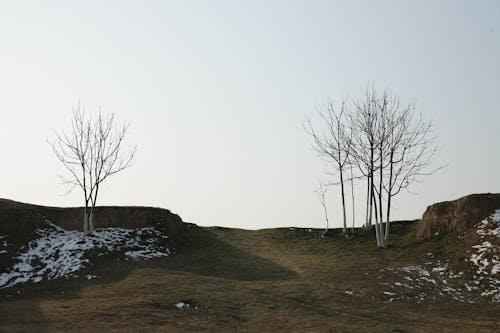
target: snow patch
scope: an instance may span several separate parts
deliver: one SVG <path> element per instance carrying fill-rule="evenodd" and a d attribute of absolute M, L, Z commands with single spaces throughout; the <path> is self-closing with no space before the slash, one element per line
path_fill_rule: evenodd
<path fill-rule="evenodd" d="M 377 277 L 385 281 L 390 275 L 390 280 L 397 281 L 390 285 L 393 294 L 382 292 L 390 302 L 403 299 L 420 302 L 429 299 L 433 300 L 443 297 L 448 297 L 461 302 L 473 304 L 478 297 L 486 297 L 495 302 L 500 302 L 500 281 L 499 277 L 500 271 L 500 209 L 497 209 L 490 217 L 478 223 L 475 227 L 477 233 L 480 237 L 478 244 L 472 246 L 467 257 L 466 261 L 471 263 L 473 268 L 472 275 L 466 274 L 462 271 L 454 272 L 449 268 L 448 262 L 442 263 L 434 258 L 432 253 L 428 251 L 424 265 L 410 265 L 403 267 L 397 267 L 380 269 L 382 276 Z M 387 283 L 379 282 L 382 290 L 387 288 Z"/>
<path fill-rule="evenodd" d="M 129 229 L 111 228 L 96 229 L 91 235 L 85 235 L 79 231 L 68 231 L 49 223 L 49 228 L 36 230 L 38 237 L 27 244 L 26 250 L 15 257 L 15 263 L 7 272 L 0 274 L 0 288 L 5 288 L 30 281 L 36 283 L 45 279 L 50 280 L 74 276 L 76 272 L 89 265 L 92 255 L 97 256 L 105 255 L 111 252 L 124 253 L 125 259 L 147 259 L 167 256 L 171 253 L 168 248 L 160 242 L 162 233 L 154 228 Z"/>
<path fill-rule="evenodd" d="M 481 285 L 486 289 L 480 294 L 483 296 L 489 296 L 495 301 L 500 302 L 500 281 L 497 276 L 500 272 L 500 209 L 497 209 L 490 217 L 482 221 L 476 225 L 476 233 L 479 235 L 482 242 L 476 245 L 472 246 L 468 261 L 474 265 L 476 274 L 474 277 L 477 285 Z"/>
<path fill-rule="evenodd" d="M 1 235 L 0 238 L 0 254 L 4 254 L 9 252 L 6 249 L 8 246 L 7 240 L 4 238 L 7 238 L 7 235 Z"/>
<path fill-rule="evenodd" d="M 185 308 L 190 309 L 188 308 L 198 309 L 198 306 L 194 305 L 187 301 L 183 301 L 176 303 L 175 306 L 177 309 L 181 309 Z"/>

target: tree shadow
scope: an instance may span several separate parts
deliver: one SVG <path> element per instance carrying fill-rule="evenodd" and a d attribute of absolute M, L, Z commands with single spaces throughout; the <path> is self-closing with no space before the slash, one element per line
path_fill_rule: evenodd
<path fill-rule="evenodd" d="M 78 272 L 79 277 L 18 285 L 10 288 L 0 289 L 0 331 L 28 331 L 47 332 L 51 331 L 51 320 L 43 311 L 41 304 L 45 301 L 56 300 L 68 301 L 81 298 L 80 291 L 84 288 L 97 285 L 108 285 L 124 279 L 134 270 L 140 268 L 157 268 L 167 271 L 175 271 L 239 281 L 271 281 L 292 279 L 297 276 L 295 272 L 279 265 L 270 260 L 258 256 L 243 250 L 219 239 L 217 231 L 192 225 L 177 236 L 175 253 L 171 256 L 163 258 L 144 261 L 123 260 L 117 257 L 96 257 L 93 265 Z M 101 278 L 88 280 L 87 275 L 96 275 Z M 59 309 L 62 315 L 66 309 Z"/>
<path fill-rule="evenodd" d="M 227 279 L 244 281 L 263 280 L 273 281 L 274 280 L 287 280 L 297 277 L 297 273 L 289 269 L 279 265 L 268 259 L 260 257 L 236 247 L 220 239 L 215 231 L 207 228 L 192 226 L 186 230 L 178 241 L 177 253 L 167 260 L 162 261 L 165 268 L 185 272 L 206 276 L 218 277 Z"/>
<path fill-rule="evenodd" d="M 0 302 L 0 332 L 38 332 L 43 333 L 51 331 L 48 318 L 44 314 L 40 306 L 39 301 L 35 300 L 14 298 L 6 297 L 5 294 Z"/>

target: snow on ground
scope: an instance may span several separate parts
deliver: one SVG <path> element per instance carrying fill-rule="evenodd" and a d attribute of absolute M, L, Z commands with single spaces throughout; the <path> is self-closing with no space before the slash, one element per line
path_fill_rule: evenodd
<path fill-rule="evenodd" d="M 85 236 L 79 231 L 67 231 L 50 223 L 48 229 L 37 229 L 38 237 L 28 243 L 24 250 L 19 252 L 15 260 L 15 264 L 6 272 L 0 274 L 0 288 L 5 288 L 30 281 L 36 283 L 45 280 L 73 277 L 76 272 L 91 264 L 91 257 L 106 255 L 112 252 L 123 253 L 123 259 L 147 259 L 168 256 L 170 253 L 163 240 L 166 236 L 153 228 L 130 229 L 112 228 L 96 229 L 92 235 Z M 87 280 L 95 277 L 91 275 L 87 275 Z"/>
<path fill-rule="evenodd" d="M 481 243 L 473 246 L 469 260 L 475 267 L 476 271 L 474 277 L 476 284 L 484 286 L 483 296 L 489 296 L 495 301 L 500 302 L 500 240 L 500 209 L 497 209 L 489 218 L 482 221 L 476 225 L 476 232 L 480 237 Z"/>
<path fill-rule="evenodd" d="M 392 297 L 389 301 L 406 299 L 418 302 L 430 299 L 436 299 L 440 296 L 448 296 L 459 301 L 465 302 L 466 299 L 460 289 L 461 279 L 464 273 L 460 272 L 456 274 L 449 269 L 447 263 L 442 264 L 438 259 L 436 262 L 429 261 L 422 265 L 409 265 L 404 267 L 380 269 L 378 278 L 387 281 L 397 281 L 392 283 L 378 282 L 384 288 L 391 287 L 391 292 L 384 291 L 383 294 Z"/>
<path fill-rule="evenodd" d="M 3 236 L 0 236 L 0 254 L 4 254 L 8 252 L 6 249 L 8 245 L 7 240 L 4 239 L 8 236 L 4 235 L 1 235 Z"/>
<path fill-rule="evenodd" d="M 189 301 L 183 301 L 176 303 L 175 306 L 177 309 L 181 309 L 185 308 L 190 309 L 188 308 L 198 309 L 198 306 L 196 305 L 191 304 L 191 302 Z"/>
<path fill-rule="evenodd" d="M 382 291 L 383 295 L 390 296 L 389 301 L 401 299 L 414 300 L 418 302 L 430 299 L 434 300 L 440 297 L 446 296 L 458 301 L 473 303 L 475 298 L 479 296 L 489 298 L 495 302 L 500 302 L 500 241 L 500 209 L 497 209 L 493 215 L 476 225 L 476 231 L 480 238 L 480 243 L 472 246 L 467 261 L 473 264 L 474 273 L 470 278 L 463 272 L 454 272 L 450 269 L 448 264 L 434 259 L 432 253 L 427 253 L 429 260 L 422 265 L 410 265 L 405 267 L 387 268 L 380 269 L 378 278 L 385 282 L 379 282 L 381 289 L 390 286 L 392 292 Z M 391 284 L 385 281 L 400 280 Z"/>

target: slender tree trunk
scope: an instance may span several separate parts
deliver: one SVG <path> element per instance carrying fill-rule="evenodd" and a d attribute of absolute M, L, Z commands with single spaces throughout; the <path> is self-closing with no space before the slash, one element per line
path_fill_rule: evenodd
<path fill-rule="evenodd" d="M 86 206 L 84 209 L 84 221 L 83 225 L 84 235 L 87 235 L 89 233 L 88 226 L 88 209 Z"/>
<path fill-rule="evenodd" d="M 343 174 L 343 170 L 341 166 L 339 169 L 340 173 L 341 191 L 342 200 L 343 214 L 343 233 L 346 234 L 347 232 L 347 222 L 346 215 L 345 198 L 344 185 Z"/>
<path fill-rule="evenodd" d="M 370 179 L 370 200 L 369 219 L 369 227 L 371 227 L 372 226 L 373 210 L 374 187 L 374 163 L 373 159 L 374 155 L 374 148 L 372 147 L 369 149 L 371 150 L 370 163 L 370 173 L 369 171 Z"/>
<path fill-rule="evenodd" d="M 388 199 L 386 217 L 386 225 L 385 236 L 385 240 L 386 244 L 388 243 L 389 235 L 390 217 L 390 210 L 391 200 L 391 196 L 389 193 Z"/>
<path fill-rule="evenodd" d="M 93 208 L 92 210 L 89 217 L 89 232 L 90 234 L 93 233 L 94 229 L 96 228 L 94 228 L 93 217 L 94 217 Z"/>
<path fill-rule="evenodd" d="M 326 223 L 326 228 L 324 234 L 326 234 L 328 232 L 329 228 L 329 221 L 328 217 L 327 208 L 325 204 L 323 204 L 324 211 L 325 215 Z"/>
<path fill-rule="evenodd" d="M 369 224 L 369 214 L 370 196 L 370 177 L 368 174 L 367 179 L 367 188 L 366 207 L 365 226 L 366 228 L 370 228 L 372 226 L 370 225 Z"/>
<path fill-rule="evenodd" d="M 353 175 L 353 168 L 351 164 L 350 168 L 351 174 L 351 188 L 352 206 L 352 233 L 354 233 L 355 223 L 355 206 L 354 187 L 353 182 L 354 184 Z"/>
<path fill-rule="evenodd" d="M 380 246 L 384 248 L 386 247 L 385 237 L 385 233 L 383 219 L 383 186 L 383 164 L 382 149 L 380 149 L 380 161 L 379 182 L 378 203 L 379 220 L 380 224 L 381 230 L 380 236 L 381 242 Z M 385 225 L 385 228 L 387 228 L 387 225 Z"/>
<path fill-rule="evenodd" d="M 371 197 L 371 202 L 372 202 L 375 215 L 375 228 L 377 243 L 378 246 L 380 246 L 380 236 L 381 230 L 380 232 L 380 227 L 378 219 L 377 206 L 376 200 L 374 195 L 372 196 Z M 374 186 L 372 182 L 372 187 L 373 187 Z M 372 193 L 374 192 L 372 188 Z"/>
<path fill-rule="evenodd" d="M 385 238 L 385 242 L 388 243 L 389 236 L 390 218 L 391 203 L 392 193 L 393 163 L 394 165 L 393 160 L 394 152 L 392 151 L 391 150 L 390 163 L 389 177 L 388 196 L 387 208 L 386 217 L 386 223 Z"/>
<path fill-rule="evenodd" d="M 95 230 L 93 218 L 94 216 L 94 210 L 96 206 L 97 199 L 99 188 L 99 184 L 98 182 L 95 188 L 94 195 L 94 196 L 91 200 L 91 207 L 89 221 L 89 228 L 91 234 L 94 230 Z"/>

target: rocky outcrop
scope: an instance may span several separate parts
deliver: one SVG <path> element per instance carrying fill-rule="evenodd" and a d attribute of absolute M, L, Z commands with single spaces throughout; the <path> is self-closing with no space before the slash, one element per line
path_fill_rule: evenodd
<path fill-rule="evenodd" d="M 474 194 L 463 197 L 457 200 L 438 203 L 430 206 L 426 209 L 418 226 L 416 235 L 417 239 L 425 239 L 437 233 L 445 233 L 451 231 L 466 231 L 492 214 L 495 210 L 500 208 L 500 194 Z"/>

